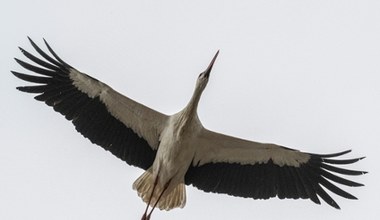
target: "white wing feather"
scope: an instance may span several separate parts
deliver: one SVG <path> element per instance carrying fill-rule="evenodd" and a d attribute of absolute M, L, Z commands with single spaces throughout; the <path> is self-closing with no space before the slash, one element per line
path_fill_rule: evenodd
<path fill-rule="evenodd" d="M 275 164 L 282 166 L 286 165 L 291 166 L 298 167 L 309 160 L 310 155 L 299 151 L 273 144 L 269 144 L 250 141 L 225 135 L 205 129 L 203 129 L 200 133 L 197 146 L 194 157 L 193 164 L 199 166 L 208 163 L 226 162 L 229 163 L 248 164 L 252 165 L 256 164 L 267 163 L 270 159 Z"/>
<path fill-rule="evenodd" d="M 112 115 L 134 131 L 141 137 L 143 137 L 153 149 L 157 149 L 159 144 L 159 136 L 166 123 L 168 116 L 156 111 L 137 102 L 117 92 L 107 85 L 88 76 L 74 69 L 70 69 L 70 77 L 73 81 L 74 85 L 81 91 L 87 94 L 91 98 L 98 96 L 102 102 L 106 105 L 107 109 Z"/>

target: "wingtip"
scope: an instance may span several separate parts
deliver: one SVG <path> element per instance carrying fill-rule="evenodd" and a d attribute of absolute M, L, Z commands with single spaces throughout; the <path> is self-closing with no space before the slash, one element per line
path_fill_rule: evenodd
<path fill-rule="evenodd" d="M 19 73 L 15 71 L 11 70 L 10 72 L 14 75 L 17 76 Z"/>
<path fill-rule="evenodd" d="M 24 53 L 25 53 L 25 50 L 21 47 L 20 46 L 18 47 L 21 52 Z"/>
<path fill-rule="evenodd" d="M 43 40 L 46 46 L 49 48 L 50 46 L 45 38 L 43 38 Z"/>
<path fill-rule="evenodd" d="M 348 150 L 342 152 L 343 153 L 344 152 L 344 154 L 351 153 L 352 151 L 352 149 L 348 149 Z"/>
<path fill-rule="evenodd" d="M 15 88 L 18 90 L 24 92 L 23 89 L 23 87 L 19 86 Z"/>
<path fill-rule="evenodd" d="M 35 44 L 33 40 L 28 36 L 27 37 L 29 41 L 32 45 Z"/>
<path fill-rule="evenodd" d="M 358 198 L 357 197 L 350 194 L 349 195 L 348 197 L 344 197 L 351 200 L 358 200 Z"/>
<path fill-rule="evenodd" d="M 25 67 L 25 62 L 17 58 L 14 58 L 15 61 L 20 65 L 24 67 Z"/>
<path fill-rule="evenodd" d="M 350 149 L 348 150 L 342 151 L 337 153 L 325 154 L 313 154 L 313 153 L 309 155 L 320 157 L 323 158 L 327 158 L 338 157 L 349 153 L 353 150 Z"/>
<path fill-rule="evenodd" d="M 11 73 L 15 76 L 20 79 L 22 79 L 22 74 L 18 72 L 14 71 L 11 71 Z"/>
<path fill-rule="evenodd" d="M 335 208 L 339 210 L 341 210 L 340 206 L 333 200 L 329 202 L 329 206 L 330 205 Z"/>
<path fill-rule="evenodd" d="M 28 36 L 27 37 L 28 39 L 32 45 L 35 45 L 34 41 Z M 42 38 L 44 42 L 47 46 L 49 46 L 49 45 L 46 39 L 44 37 Z M 18 47 L 21 49 L 23 48 Z"/>
<path fill-rule="evenodd" d="M 21 60 L 15 57 L 14 56 L 14 60 L 18 63 L 22 62 L 21 61 Z"/>
<path fill-rule="evenodd" d="M 14 71 L 10 71 L 14 76 L 20 79 L 22 79 L 22 74 L 18 72 Z M 16 89 L 20 90 L 18 87 Z"/>

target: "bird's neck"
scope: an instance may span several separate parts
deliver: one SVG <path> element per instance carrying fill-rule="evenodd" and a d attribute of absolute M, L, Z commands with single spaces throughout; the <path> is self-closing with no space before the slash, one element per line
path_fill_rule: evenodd
<path fill-rule="evenodd" d="M 178 120 L 178 129 L 180 132 L 181 133 L 182 132 L 191 125 L 194 119 L 197 120 L 198 120 L 197 109 L 198 105 L 201 95 L 202 91 L 200 88 L 196 88 L 192 97 L 187 105 L 180 113 Z"/>
<path fill-rule="evenodd" d="M 186 112 L 187 117 L 191 118 L 197 116 L 197 112 L 198 104 L 200 100 L 201 95 L 203 91 L 203 90 L 201 87 L 197 86 L 196 87 L 192 96 L 189 102 L 185 108 L 184 111 L 185 114 Z"/>

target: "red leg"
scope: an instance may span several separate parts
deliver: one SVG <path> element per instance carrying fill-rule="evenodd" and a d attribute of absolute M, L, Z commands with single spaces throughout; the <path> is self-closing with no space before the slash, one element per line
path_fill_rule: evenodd
<path fill-rule="evenodd" d="M 163 190 L 159 196 L 153 207 L 147 217 L 146 220 L 149 220 L 151 216 L 153 211 L 157 205 L 162 196 L 168 187 L 170 183 L 170 181 L 166 183 Z"/>
<path fill-rule="evenodd" d="M 141 219 L 142 220 L 149 220 L 150 218 L 150 217 L 149 215 L 147 219 L 147 212 L 153 196 L 156 186 L 158 182 L 158 174 L 157 176 L 154 183 L 152 191 L 150 196 L 149 201 L 147 204 L 145 211 Z"/>

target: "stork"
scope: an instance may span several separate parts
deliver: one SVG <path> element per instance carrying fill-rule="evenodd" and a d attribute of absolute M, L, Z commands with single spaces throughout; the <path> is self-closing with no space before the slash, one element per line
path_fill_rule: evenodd
<path fill-rule="evenodd" d="M 73 123 L 77 131 L 94 143 L 102 147 L 130 165 L 141 168 L 146 171 L 133 183 L 133 188 L 147 205 L 142 218 L 148 220 L 156 206 L 162 210 L 169 210 L 178 207 L 184 208 L 186 201 L 185 185 L 192 185 L 206 192 L 221 193 L 240 197 L 258 199 L 280 198 L 309 199 L 319 205 L 321 199 L 334 208 L 341 209 L 327 191 L 348 199 L 358 199 L 339 187 L 335 183 L 352 187 L 364 185 L 347 179 L 341 175 L 361 175 L 367 172 L 338 167 L 341 165 L 352 164 L 364 158 L 345 159 L 337 158 L 352 151 L 350 150 L 329 154 L 313 154 L 274 144 L 255 142 L 234 137 L 212 131 L 204 128 L 198 117 L 197 110 L 201 95 L 208 83 L 211 71 L 219 52 L 216 53 L 208 67 L 197 78 L 194 92 L 189 102 L 184 109 L 173 115 L 166 115 L 145 106 L 119 93 L 104 83 L 76 69 L 65 62 L 56 54 L 44 39 L 49 54 L 45 52 L 28 37 L 29 41 L 40 57 L 35 56 L 20 47 L 21 51 L 34 65 L 15 58 L 16 62 L 26 69 L 39 75 L 32 75 L 11 71 L 16 77 L 35 84 L 16 88 L 20 91 L 37 94 L 34 99 L 44 102 Z M 148 207 L 152 207 L 149 213 Z"/>

